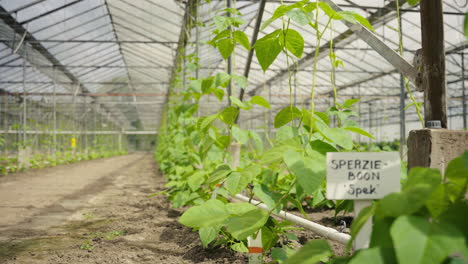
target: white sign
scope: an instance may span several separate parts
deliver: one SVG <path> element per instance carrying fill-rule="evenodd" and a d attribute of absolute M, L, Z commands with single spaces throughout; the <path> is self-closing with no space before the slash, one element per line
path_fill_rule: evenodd
<path fill-rule="evenodd" d="M 329 152 L 327 155 L 327 189 L 326 193 L 327 199 L 334 200 L 367 200 L 383 198 L 387 194 L 400 191 L 400 158 L 398 152 Z"/>

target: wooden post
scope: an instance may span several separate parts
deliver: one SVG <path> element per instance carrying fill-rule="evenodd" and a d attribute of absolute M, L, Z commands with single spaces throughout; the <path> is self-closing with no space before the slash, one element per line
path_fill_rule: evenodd
<path fill-rule="evenodd" d="M 442 0 L 432 0 L 430 1 L 421 1 L 420 5 L 421 15 L 421 20 L 423 65 L 422 70 L 423 87 L 425 92 L 424 101 L 424 107 L 425 121 L 440 120 L 443 128 L 447 128 L 446 86 L 445 69 L 444 27 L 443 18 L 443 7 Z"/>
<path fill-rule="evenodd" d="M 462 81 L 462 97 L 463 115 L 463 126 L 464 128 L 468 128 L 467 120 L 467 116 L 466 97 L 465 76 L 465 70 L 464 57 L 464 53 L 461 53 L 461 67 L 462 77 L 461 75 Z"/>

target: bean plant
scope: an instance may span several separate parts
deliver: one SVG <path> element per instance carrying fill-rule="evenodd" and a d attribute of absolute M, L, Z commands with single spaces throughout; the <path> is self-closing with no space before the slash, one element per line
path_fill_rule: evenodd
<path fill-rule="evenodd" d="M 358 115 L 354 110 L 358 99 L 339 100 L 335 85 L 333 106 L 322 112 L 315 109 L 314 97 L 319 49 L 315 50 L 313 65 L 310 109 L 294 105 L 292 101 L 276 113 L 273 124 L 277 131 L 273 139 L 268 133 L 242 129 L 236 122 L 240 114 L 259 107 L 269 110 L 272 105 L 264 97 L 257 95 L 243 101 L 235 96 L 228 97 L 224 91 L 230 84 L 239 89 L 248 90 L 248 80 L 243 76 L 221 72 L 208 76 L 193 78 L 184 86 L 185 70 L 179 69 L 172 84 L 175 88 L 167 104 L 159 134 L 155 158 L 168 181 L 163 194 L 167 195 L 173 207 L 189 207 L 178 221 L 198 232 L 204 248 L 224 245 L 238 252 L 247 252 L 247 238 L 261 233 L 263 248 L 277 263 L 316 263 L 320 261 L 336 263 L 331 250 L 325 241 L 314 240 L 297 252 L 290 241 L 298 239 L 291 231 L 295 229 L 290 222 L 277 220 L 271 216 L 283 209 L 297 209 L 307 218 L 303 206 L 335 208 L 336 213 L 352 210 L 353 206 L 351 201 L 330 201 L 325 199 L 325 184 L 326 152 L 357 151 L 361 148 L 353 143 L 352 134 L 374 138 L 371 134 L 360 128 L 353 118 Z M 225 61 L 233 55 L 238 45 L 247 50 L 254 49 L 258 61 L 263 71 L 267 71 L 281 53 L 287 58 L 290 97 L 292 98 L 293 65 L 304 55 L 304 37 L 289 25 L 293 24 L 315 33 L 318 48 L 326 33 L 331 32 L 335 21 L 344 20 L 373 29 L 368 21 L 356 13 L 347 11 L 337 12 L 324 2 L 304 0 L 290 5 L 281 5 L 274 11 L 273 16 L 263 23 L 262 30 L 276 20 L 281 20 L 282 28 L 267 33 L 251 47 L 248 39 L 241 29 L 244 22 L 238 9 L 232 8 L 225 9 L 214 17 L 213 24 L 216 28 L 208 44 L 216 48 Z M 199 109 L 200 100 L 206 96 L 213 96 L 221 102 L 227 99 L 232 104 L 211 115 L 200 116 Z M 266 212 L 247 202 L 233 202 L 233 197 L 240 193 L 259 200 L 270 209 Z M 331 41 L 329 55 L 330 63 L 333 69 L 343 65 L 335 53 Z M 232 145 L 239 145 L 241 149 L 239 165 L 233 166 L 234 157 L 231 152 Z M 365 211 L 367 215 L 358 217 L 358 223 L 373 213 L 382 211 L 377 205 Z M 196 53 L 188 56 L 191 70 L 199 67 Z M 327 17 L 327 24 L 321 25 L 318 21 L 321 16 Z M 410 185 L 414 182 L 410 176 L 406 185 Z M 353 232 L 359 228 L 358 224 L 354 224 Z M 333 84 L 335 76 L 331 74 L 330 79 Z M 339 263 L 347 263 L 348 257 Z M 331 120 L 336 119 L 336 126 Z"/>

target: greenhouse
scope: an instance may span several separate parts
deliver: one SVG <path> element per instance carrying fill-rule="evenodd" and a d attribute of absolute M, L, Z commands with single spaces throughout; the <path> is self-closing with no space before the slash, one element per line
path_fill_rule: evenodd
<path fill-rule="evenodd" d="M 468 0 L 47 0 L 0 0 L 0 264 L 85 263 L 304 263 L 401 263 L 405 264 L 468 263 L 468 126 L 467 122 L 468 80 Z"/>

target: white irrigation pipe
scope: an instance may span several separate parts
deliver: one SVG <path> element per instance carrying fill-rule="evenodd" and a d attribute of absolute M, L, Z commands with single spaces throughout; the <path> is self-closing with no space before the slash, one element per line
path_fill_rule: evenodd
<path fill-rule="evenodd" d="M 351 237 L 350 235 L 340 232 L 332 228 L 327 227 L 305 219 L 301 217 L 291 214 L 282 210 L 277 214 L 275 215 L 285 220 L 290 221 L 300 226 L 312 231 L 317 234 L 327 239 L 332 240 L 345 245 L 350 241 Z M 260 202 L 255 200 L 251 200 L 250 203 L 255 205 L 261 209 L 269 211 L 268 207 L 264 204 Z M 234 197 L 238 200 L 246 202 L 249 202 L 249 198 L 242 195 L 238 194 Z"/>

